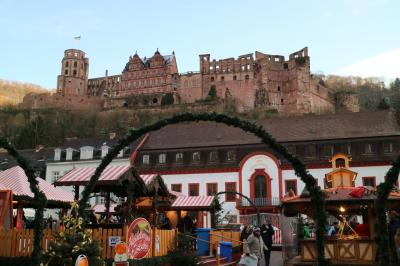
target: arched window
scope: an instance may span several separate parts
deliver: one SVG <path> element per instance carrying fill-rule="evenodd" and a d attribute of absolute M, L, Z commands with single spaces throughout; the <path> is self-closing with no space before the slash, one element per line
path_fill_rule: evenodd
<path fill-rule="evenodd" d="M 266 177 L 263 175 L 257 175 L 254 179 L 254 199 L 265 198 L 267 197 L 267 192 Z"/>

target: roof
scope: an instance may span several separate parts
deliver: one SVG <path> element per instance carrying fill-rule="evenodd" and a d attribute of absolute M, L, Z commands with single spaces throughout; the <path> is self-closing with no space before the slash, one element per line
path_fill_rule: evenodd
<path fill-rule="evenodd" d="M 72 170 L 59 179 L 55 184 L 59 186 L 78 185 L 84 185 L 88 183 L 91 177 L 95 173 L 96 167 L 83 167 L 81 168 L 76 168 Z M 98 184 L 116 181 L 131 168 L 129 165 L 115 166 L 117 165 L 108 165 L 102 173 L 98 180 Z"/>
<path fill-rule="evenodd" d="M 95 213 L 104 213 L 106 212 L 106 208 L 105 204 L 97 204 L 91 209 L 93 209 Z M 115 209 L 117 206 L 117 204 L 110 204 L 110 213 L 114 213 L 116 212 Z"/>
<path fill-rule="evenodd" d="M 179 195 L 174 202 L 171 207 L 181 209 L 199 209 L 210 208 L 213 202 L 214 198 L 214 196 L 189 196 Z"/>
<path fill-rule="evenodd" d="M 31 192 L 27 176 L 22 168 L 17 166 L 11 168 L 0 173 L 0 185 L 4 187 L 12 190 L 14 196 L 25 196 L 33 198 L 34 194 Z M 51 184 L 40 178 L 37 178 L 39 188 L 46 196 L 48 200 L 67 202 L 73 202 L 73 194 L 70 193 L 62 189 L 55 187 Z"/>
<path fill-rule="evenodd" d="M 324 190 L 327 202 L 332 202 L 339 201 L 343 202 L 345 201 L 349 202 L 366 201 L 371 201 L 376 200 L 377 197 L 375 192 L 369 193 L 364 193 L 362 197 L 354 197 L 349 194 L 354 190 L 358 188 L 355 187 L 342 187 L 338 188 L 333 188 Z M 310 197 L 293 196 L 295 197 L 285 198 L 281 201 L 284 203 L 294 203 L 309 202 L 311 201 Z M 396 193 L 392 192 L 389 196 L 389 200 L 400 200 L 400 193 Z"/>
<path fill-rule="evenodd" d="M 379 111 L 375 112 L 344 113 L 336 114 L 314 115 L 308 115 L 289 117 L 279 117 L 255 121 L 263 126 L 271 135 L 281 142 L 286 142 L 305 141 L 339 139 L 375 137 L 400 135 L 400 126 L 398 125 L 392 112 L 388 111 Z M 191 122 L 172 125 L 169 125 L 157 131 L 150 133 L 150 137 L 143 146 L 142 149 L 158 149 L 219 146 L 224 146 L 246 144 L 257 144 L 262 142 L 253 135 L 245 132 L 238 128 L 230 127 L 220 123 L 208 122 Z"/>
<path fill-rule="evenodd" d="M 28 160 L 33 168 L 40 167 L 45 167 L 45 162 L 54 156 L 54 150 L 51 148 L 43 148 L 39 149 L 31 149 L 19 150 L 20 155 L 24 157 L 24 158 Z M 18 164 L 12 156 L 11 156 L 4 150 L 5 151 L 0 151 L 0 171 L 8 169 L 14 166 L 17 166 Z"/>

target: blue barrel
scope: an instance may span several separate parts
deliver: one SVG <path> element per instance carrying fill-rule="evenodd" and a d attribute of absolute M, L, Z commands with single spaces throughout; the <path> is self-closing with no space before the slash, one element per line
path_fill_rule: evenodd
<path fill-rule="evenodd" d="M 227 258 L 230 263 L 232 260 L 232 242 L 220 242 L 220 257 L 224 257 Z"/>
<path fill-rule="evenodd" d="M 211 229 L 209 228 L 198 228 L 196 229 L 197 239 L 198 237 L 197 244 L 197 255 L 200 256 L 205 256 L 209 255 L 210 251 L 209 252 L 210 242 L 209 244 L 210 238 L 210 233 Z"/>

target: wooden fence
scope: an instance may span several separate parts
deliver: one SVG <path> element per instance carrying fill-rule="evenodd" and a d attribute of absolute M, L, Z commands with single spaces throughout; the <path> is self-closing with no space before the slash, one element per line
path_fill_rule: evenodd
<path fill-rule="evenodd" d="M 210 234 L 210 250 L 214 250 L 217 246 L 217 242 L 232 242 L 232 246 L 234 247 L 236 246 L 240 246 L 240 232 L 233 231 L 217 230 L 215 231 L 211 231 Z"/>
<path fill-rule="evenodd" d="M 34 233 L 32 229 L 25 229 L 18 232 L 15 230 L 0 230 L 0 256 L 10 257 L 25 256 L 30 256 L 32 250 Z M 154 256 L 162 256 L 167 254 L 169 250 L 173 250 L 175 247 L 176 230 L 164 230 L 154 229 L 152 232 L 152 246 L 146 257 L 146 258 L 150 258 Z M 123 228 L 113 229 L 104 229 L 100 228 L 91 230 L 93 240 L 97 240 L 99 242 L 101 249 L 101 257 L 104 259 L 109 258 L 113 258 L 115 254 L 114 248 L 109 245 L 108 240 L 110 236 L 120 236 L 122 241 L 126 242 L 128 227 L 124 226 Z M 41 244 L 43 251 L 47 250 L 50 242 L 54 239 L 54 235 L 56 231 L 49 229 L 44 229 Z"/>

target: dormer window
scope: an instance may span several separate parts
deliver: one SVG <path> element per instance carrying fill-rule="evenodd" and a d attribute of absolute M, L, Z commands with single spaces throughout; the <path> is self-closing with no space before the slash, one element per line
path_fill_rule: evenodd
<path fill-rule="evenodd" d="M 143 155 L 142 160 L 143 165 L 149 165 L 150 161 L 150 155 L 146 154 L 147 155 Z"/>
<path fill-rule="evenodd" d="M 209 161 L 212 162 L 216 162 L 218 159 L 218 152 L 216 151 L 211 151 L 209 155 Z"/>
<path fill-rule="evenodd" d="M 84 146 L 86 147 L 81 147 L 80 150 L 80 159 L 82 160 L 93 159 L 93 147 L 89 146 Z"/>
<path fill-rule="evenodd" d="M 386 153 L 393 153 L 393 143 L 391 142 L 384 142 L 383 145 L 383 152 Z"/>
<path fill-rule="evenodd" d="M 61 150 L 60 148 L 56 148 L 54 151 L 54 159 L 55 161 L 59 161 L 61 158 Z"/>
<path fill-rule="evenodd" d="M 71 161 L 73 156 L 73 151 L 75 151 L 71 148 L 67 148 L 66 151 L 66 159 L 67 161 Z"/>
<path fill-rule="evenodd" d="M 166 162 L 166 154 L 161 154 L 160 153 L 159 158 L 158 162 L 159 160 L 159 164 L 165 164 Z"/>
<path fill-rule="evenodd" d="M 177 155 L 175 156 L 176 158 L 176 163 L 182 163 L 183 161 L 183 153 L 180 152 L 175 154 Z"/>
<path fill-rule="evenodd" d="M 227 154 L 227 159 L 226 157 L 227 161 L 234 161 L 235 159 L 235 151 L 228 151 Z"/>
<path fill-rule="evenodd" d="M 103 145 L 101 148 L 101 158 L 104 158 L 107 154 L 109 150 L 109 147 L 107 145 Z"/>
<path fill-rule="evenodd" d="M 371 143 L 367 143 L 365 144 L 364 145 L 364 154 L 372 154 L 373 152 L 373 148 Z"/>
<path fill-rule="evenodd" d="M 200 162 L 200 152 L 195 152 L 192 154 L 192 158 L 193 162 Z"/>

